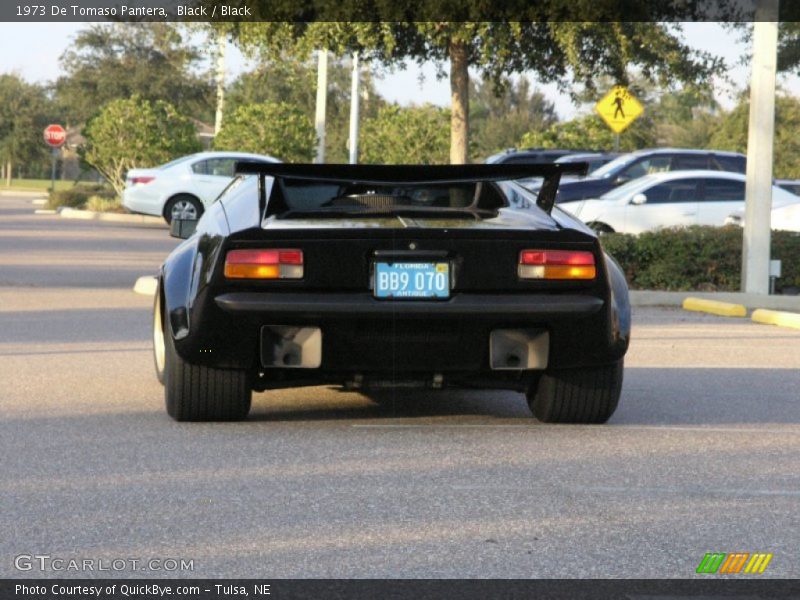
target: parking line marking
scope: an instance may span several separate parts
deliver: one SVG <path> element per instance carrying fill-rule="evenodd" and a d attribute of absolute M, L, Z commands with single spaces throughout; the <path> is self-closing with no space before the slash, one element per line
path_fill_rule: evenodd
<path fill-rule="evenodd" d="M 392 429 L 436 428 L 472 429 L 473 428 L 521 428 L 528 429 L 532 427 L 536 427 L 537 423 L 532 423 L 527 425 L 521 424 L 498 424 L 494 425 L 490 424 L 440 424 L 427 423 L 423 424 L 350 424 L 353 428 L 376 429 L 381 429 L 385 428 Z"/>
<path fill-rule="evenodd" d="M 681 494 L 714 494 L 740 496 L 788 496 L 793 497 L 800 496 L 800 490 L 784 490 L 750 489 L 701 488 L 687 487 L 632 487 L 581 486 L 568 489 L 570 489 L 581 492 L 590 493 L 623 493 L 628 494 L 633 492 Z"/>
<path fill-rule="evenodd" d="M 496 429 L 530 429 L 540 432 L 561 430 L 567 428 L 579 428 L 589 431 L 652 430 L 667 432 L 724 433 L 734 433 L 783 434 L 800 435 L 800 427 L 794 429 L 750 428 L 722 427 L 682 426 L 614 425 L 601 425 L 571 424 L 549 425 L 532 422 L 528 424 L 438 424 L 434 423 L 402 424 L 351 424 L 351 428 L 368 429 L 424 429 L 428 428 L 465 429 L 479 429 L 483 428 Z"/>

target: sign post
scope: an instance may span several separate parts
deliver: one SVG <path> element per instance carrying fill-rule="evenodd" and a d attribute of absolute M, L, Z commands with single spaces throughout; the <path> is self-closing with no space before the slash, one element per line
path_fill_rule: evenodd
<path fill-rule="evenodd" d="M 56 162 L 59 151 L 66 141 L 66 131 L 60 124 L 51 124 L 46 127 L 43 134 L 44 140 L 52 149 L 51 178 L 51 185 L 50 192 L 54 191 L 55 184 Z"/>
<path fill-rule="evenodd" d="M 626 129 L 633 121 L 643 114 L 644 108 L 625 86 L 617 85 L 595 105 L 595 110 L 608 126 L 616 134 L 615 139 L 614 150 L 619 151 L 620 133 Z"/>

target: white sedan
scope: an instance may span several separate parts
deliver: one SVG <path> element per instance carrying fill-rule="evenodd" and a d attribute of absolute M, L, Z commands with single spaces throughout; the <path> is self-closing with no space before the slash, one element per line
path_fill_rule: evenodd
<path fill-rule="evenodd" d="M 266 162 L 281 162 L 269 156 L 236 152 L 202 152 L 180 158 L 155 168 L 147 169 L 131 169 L 126 175 L 126 187 L 123 193 L 123 205 L 132 212 L 164 217 L 169 224 L 173 218 L 188 219 L 199 219 L 206 207 L 214 201 L 230 182 L 234 175 L 235 163 L 241 160 L 250 160 Z"/>
<path fill-rule="evenodd" d="M 771 215 L 771 229 L 798 232 L 800 232 L 800 197 L 789 194 L 792 198 L 773 196 Z M 744 215 L 745 211 L 743 206 L 731 214 L 726 218 L 725 223 L 728 224 L 743 226 L 745 221 Z"/>
<path fill-rule="evenodd" d="M 696 170 L 663 172 L 647 175 L 618 187 L 596 199 L 590 199 L 558 204 L 560 208 L 567 210 L 598 231 L 603 232 L 637 233 L 667 227 L 699 225 L 722 226 L 731 214 L 744 207 L 745 189 L 745 176 L 738 173 L 717 171 Z M 773 201 L 786 204 L 800 203 L 800 197 L 773 185 Z"/>

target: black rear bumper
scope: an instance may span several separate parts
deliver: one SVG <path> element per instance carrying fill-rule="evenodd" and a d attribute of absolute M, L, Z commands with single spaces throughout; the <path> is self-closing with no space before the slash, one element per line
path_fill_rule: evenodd
<path fill-rule="evenodd" d="M 216 304 L 227 313 L 255 315 L 266 315 L 277 318 L 347 318 L 370 317 L 430 319 L 474 317 L 490 317 L 494 320 L 527 318 L 534 320 L 548 319 L 569 316 L 588 316 L 601 310 L 604 305 L 603 299 L 591 296 L 540 294 L 510 295 L 482 294 L 458 295 L 443 301 L 402 301 L 378 300 L 367 294 L 310 294 L 241 292 L 224 294 L 216 297 Z"/>
<path fill-rule="evenodd" d="M 237 291 L 226 290 L 209 297 L 194 308 L 195 320 L 187 338 L 175 341 L 177 350 L 187 360 L 221 368 L 244 368 L 260 375 L 258 387 L 343 382 L 361 373 L 365 378 L 428 378 L 433 374 L 443 374 L 445 383 L 495 382 L 497 387 L 522 388 L 541 371 L 521 368 L 515 371 L 496 370 L 491 367 L 490 339 L 495 330 L 546 332 L 549 337 L 548 370 L 608 364 L 622 357 L 628 340 L 618 339 L 608 300 L 596 295 L 573 293 L 475 294 L 461 293 L 445 301 L 377 300 L 368 293 L 308 293 Z M 275 327 L 318 328 L 321 332 L 321 364 L 316 368 L 284 368 L 271 365 L 264 356 L 264 330 Z"/>

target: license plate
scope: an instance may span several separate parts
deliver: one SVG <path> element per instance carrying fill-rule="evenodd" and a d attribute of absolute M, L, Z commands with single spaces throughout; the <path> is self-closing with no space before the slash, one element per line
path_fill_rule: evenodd
<path fill-rule="evenodd" d="M 434 263 L 379 262 L 375 264 L 374 279 L 374 294 L 375 298 L 396 299 L 411 299 L 448 298 L 450 289 L 450 278 L 449 263 L 438 262 Z"/>

